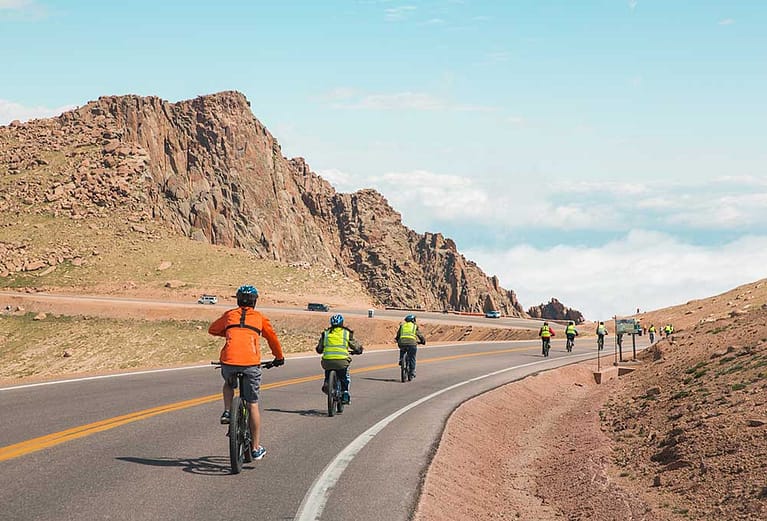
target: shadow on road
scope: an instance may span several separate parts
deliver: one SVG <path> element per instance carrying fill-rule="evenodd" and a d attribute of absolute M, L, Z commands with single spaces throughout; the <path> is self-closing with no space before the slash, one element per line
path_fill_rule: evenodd
<path fill-rule="evenodd" d="M 284 413 L 297 414 L 304 416 L 327 416 L 326 412 L 314 409 L 300 410 L 288 410 L 276 408 L 266 408 L 265 411 L 276 412 Z"/>
<path fill-rule="evenodd" d="M 184 472 L 188 472 L 194 474 L 215 476 L 218 475 L 230 475 L 231 473 L 229 458 L 221 456 L 208 456 L 199 458 L 159 458 L 155 459 L 131 457 L 118 457 L 117 460 L 151 466 L 164 467 L 180 467 Z M 247 468 L 243 466 L 243 471 Z"/>
<path fill-rule="evenodd" d="M 383 378 L 363 377 L 357 377 L 357 378 L 365 380 L 375 381 L 386 382 L 392 382 L 399 383 L 401 379 L 389 378 Z"/>

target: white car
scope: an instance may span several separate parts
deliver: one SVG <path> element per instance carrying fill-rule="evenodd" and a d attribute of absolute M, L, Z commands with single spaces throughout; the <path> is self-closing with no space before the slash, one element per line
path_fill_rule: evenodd
<path fill-rule="evenodd" d="M 208 304 L 213 305 L 217 304 L 218 300 L 216 296 L 212 295 L 203 295 L 196 301 L 200 304 Z"/>
<path fill-rule="evenodd" d="M 501 312 L 497 310 L 486 311 L 485 316 L 487 318 L 500 318 L 501 316 Z"/>

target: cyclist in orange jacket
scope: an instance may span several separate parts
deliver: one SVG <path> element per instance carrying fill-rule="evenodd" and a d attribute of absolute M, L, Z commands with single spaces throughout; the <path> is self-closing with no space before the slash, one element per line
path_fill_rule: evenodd
<path fill-rule="evenodd" d="M 221 424 L 228 424 L 230 419 L 230 410 L 237 381 L 236 373 L 241 370 L 244 374 L 243 387 L 240 392 L 247 404 L 249 411 L 249 425 L 252 436 L 253 448 L 252 455 L 253 459 L 262 459 L 267 450 L 259 444 L 260 418 L 258 400 L 261 378 L 260 335 L 266 339 L 274 357 L 273 366 L 280 366 L 284 364 L 284 357 L 281 345 L 272 326 L 267 318 L 254 309 L 258 298 L 258 290 L 250 285 L 243 285 L 237 291 L 237 301 L 238 307 L 227 311 L 218 319 L 211 324 L 208 331 L 211 335 L 225 337 L 226 342 L 220 353 L 221 371 L 224 382 L 222 391 L 225 409 L 220 418 Z"/>

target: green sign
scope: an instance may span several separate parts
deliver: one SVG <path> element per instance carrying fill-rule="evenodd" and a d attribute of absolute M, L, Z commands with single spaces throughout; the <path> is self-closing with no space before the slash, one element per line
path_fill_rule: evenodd
<path fill-rule="evenodd" d="M 642 330 L 638 320 L 631 318 L 633 319 L 615 319 L 615 326 L 616 334 L 634 334 Z"/>

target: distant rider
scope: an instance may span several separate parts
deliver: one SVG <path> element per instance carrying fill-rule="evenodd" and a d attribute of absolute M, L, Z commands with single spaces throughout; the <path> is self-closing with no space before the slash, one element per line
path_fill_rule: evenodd
<path fill-rule="evenodd" d="M 568 350 L 570 350 L 574 347 L 575 337 L 578 336 L 578 332 L 573 321 L 569 321 L 568 325 L 566 327 L 565 332 L 568 343 L 570 347 Z"/>
<path fill-rule="evenodd" d="M 221 424 L 228 424 L 231 416 L 230 411 L 237 380 L 236 373 L 241 370 L 244 374 L 243 387 L 240 392 L 248 407 L 249 413 L 249 424 L 253 444 L 252 457 L 257 460 L 263 458 L 267 450 L 260 444 L 259 434 L 260 428 L 260 414 L 258 403 L 261 378 L 260 336 L 266 339 L 274 358 L 273 362 L 274 367 L 284 365 L 284 357 L 281 345 L 272 326 L 267 318 L 254 309 L 258 298 L 258 291 L 253 285 L 244 285 L 237 289 L 237 308 L 226 311 L 222 316 L 211 324 L 208 331 L 210 335 L 226 337 L 226 342 L 220 353 L 221 371 L 224 382 L 222 391 L 225 409 L 220 419 Z"/>
<path fill-rule="evenodd" d="M 407 356 L 411 373 L 407 376 L 409 381 L 416 377 L 416 365 L 417 345 L 420 344 L 426 345 L 425 337 L 421 334 L 416 323 L 416 318 L 414 314 L 409 314 L 404 318 L 404 322 L 400 324 L 395 339 L 400 351 L 399 361 L 401 366 L 403 357 Z"/>
<path fill-rule="evenodd" d="M 655 326 L 651 324 L 648 329 L 650 344 L 654 343 L 656 330 Z"/>
<path fill-rule="evenodd" d="M 331 371 L 335 370 L 342 387 L 342 402 L 350 405 L 350 395 L 349 391 L 350 379 L 348 368 L 351 362 L 351 354 L 362 354 L 363 346 L 353 338 L 354 334 L 352 330 L 344 326 L 344 319 L 342 315 L 336 314 L 330 317 L 330 327 L 323 331 L 315 349 L 318 354 L 322 354 L 321 366 L 326 371 L 322 388 L 322 392 L 328 394 L 328 379 Z"/>
<path fill-rule="evenodd" d="M 544 356 L 548 356 L 546 349 L 546 345 L 549 344 L 550 346 L 550 339 L 555 336 L 554 330 L 550 328 L 548 322 L 544 322 L 542 326 L 539 331 L 539 336 L 542 340 L 542 353 Z"/>
<path fill-rule="evenodd" d="M 598 338 L 598 350 L 602 350 L 604 347 L 604 338 L 608 333 L 603 321 L 600 321 L 596 329 L 596 333 Z"/>

